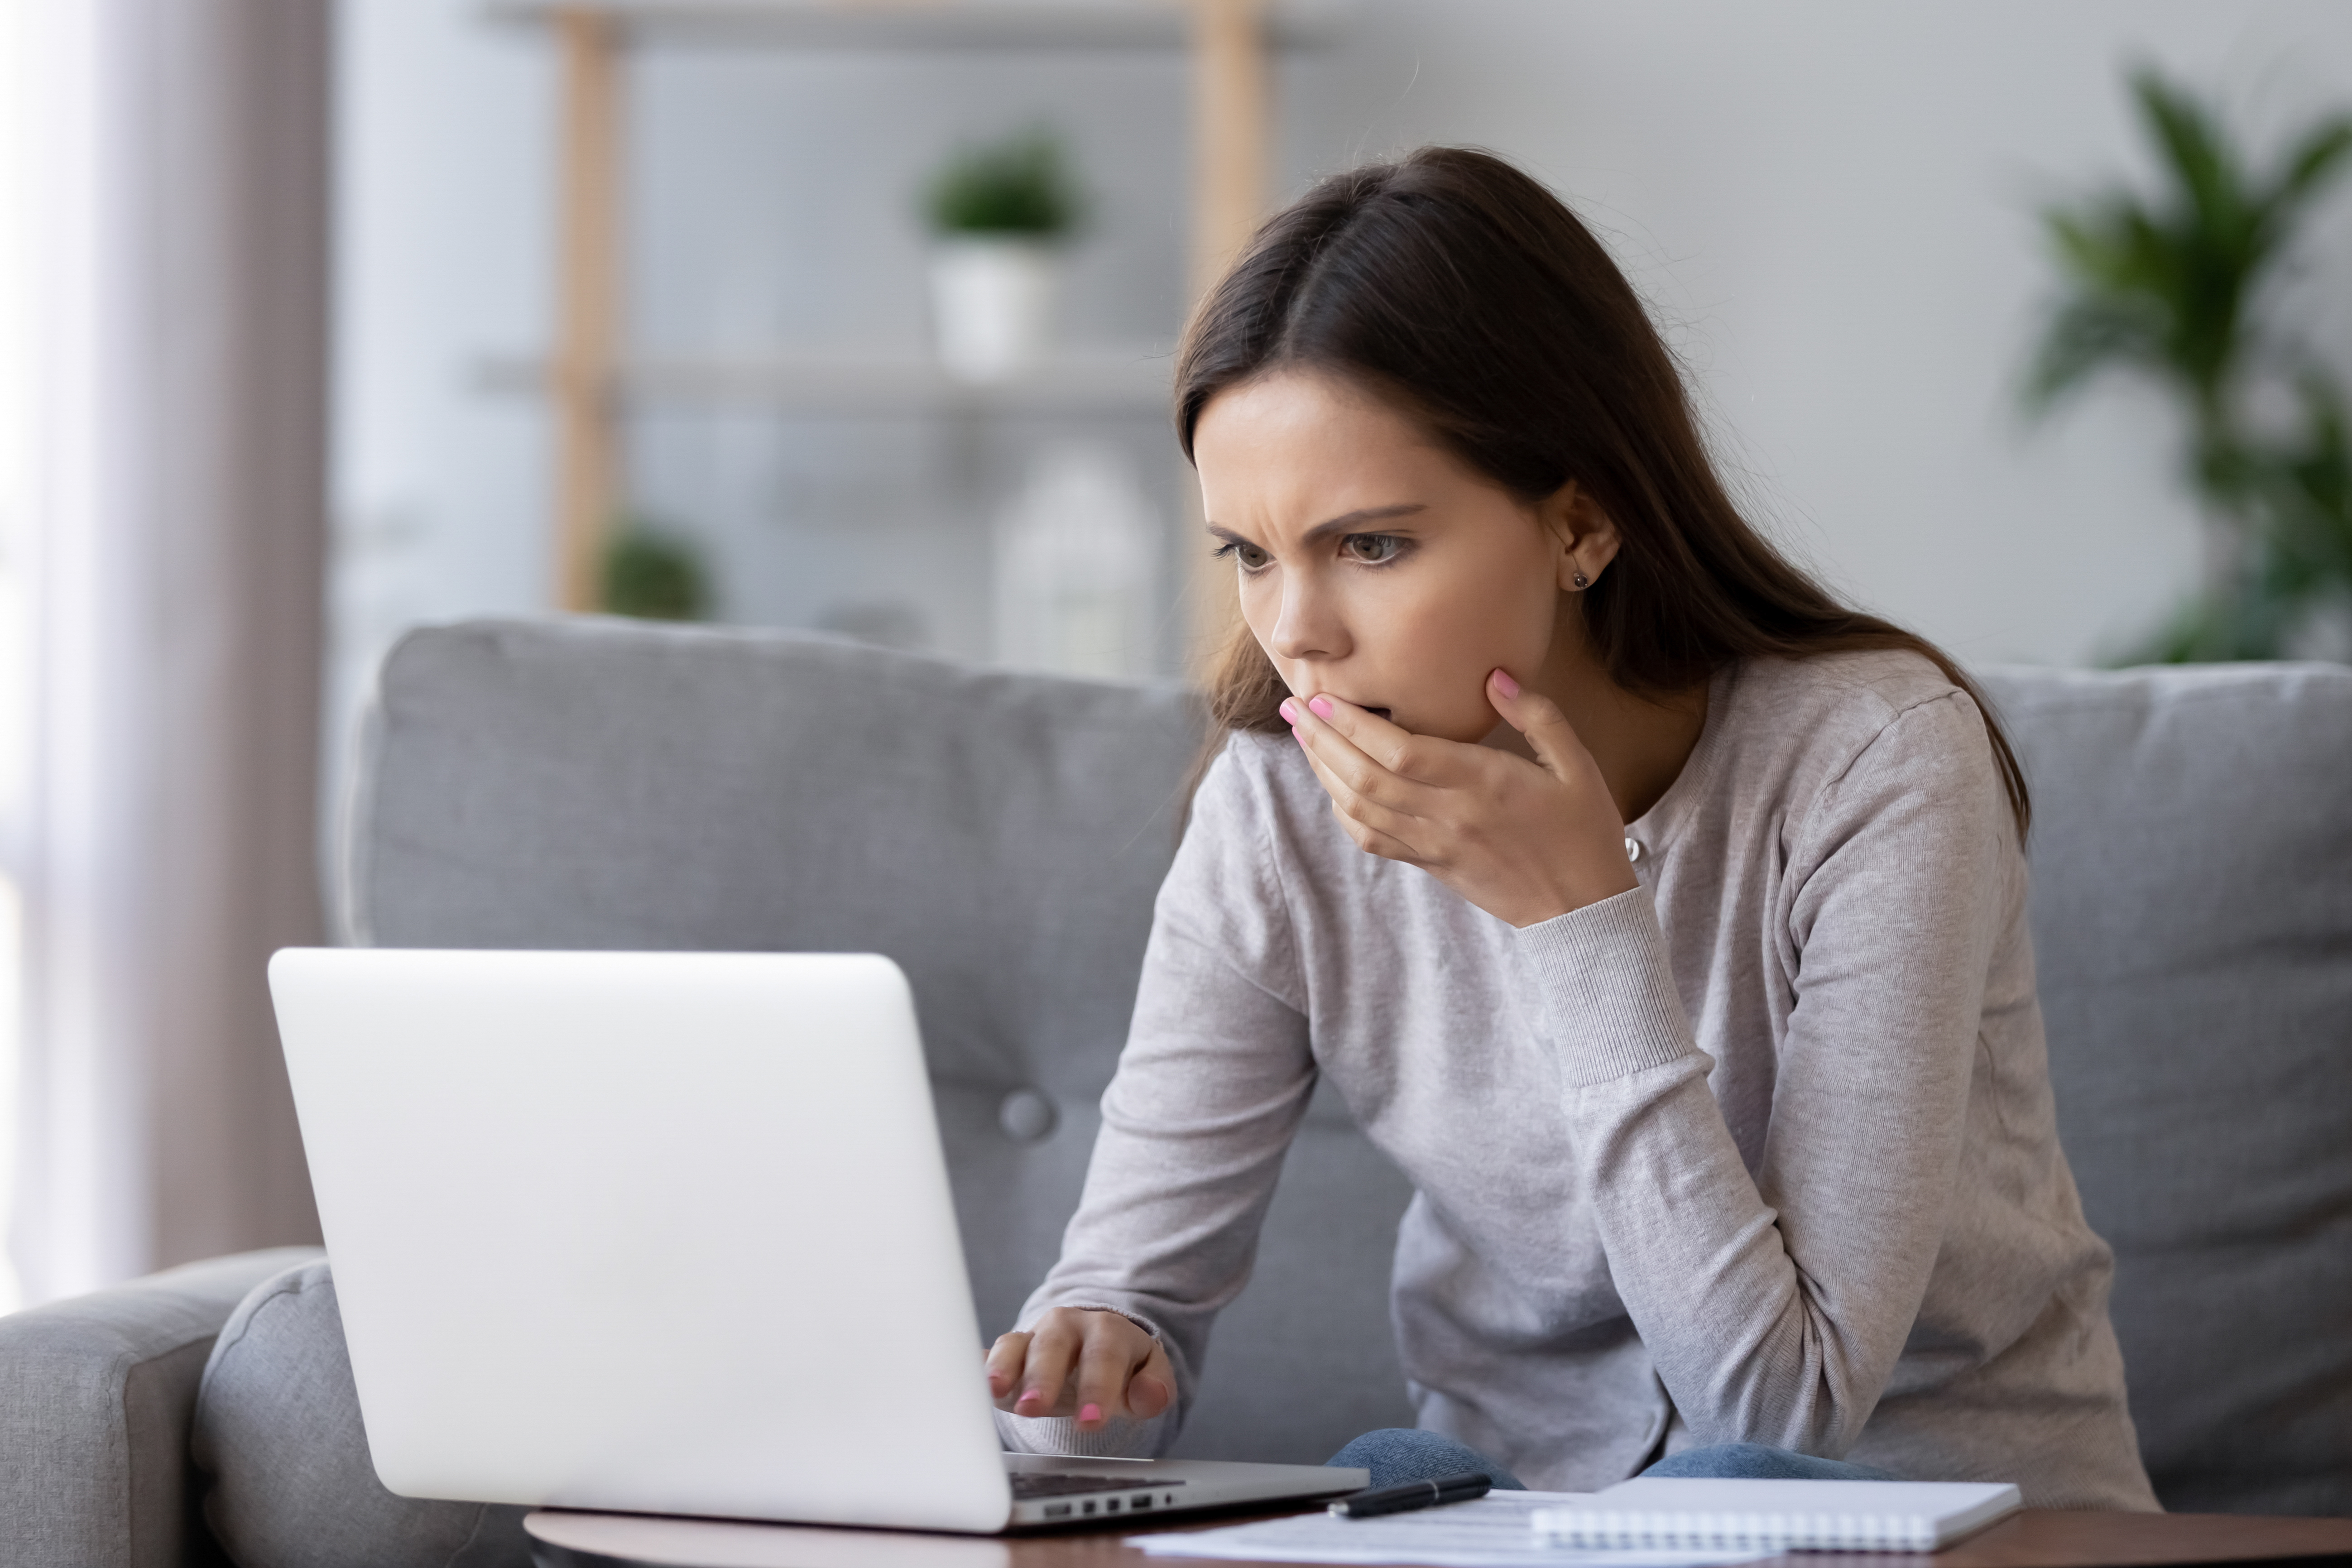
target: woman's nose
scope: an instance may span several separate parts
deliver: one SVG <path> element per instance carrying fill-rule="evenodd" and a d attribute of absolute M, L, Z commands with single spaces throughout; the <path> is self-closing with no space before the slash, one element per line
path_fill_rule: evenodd
<path fill-rule="evenodd" d="M 1349 646 L 1346 629 L 1328 594 L 1320 590 L 1312 577 L 1305 574 L 1288 574 L 1283 582 L 1281 603 L 1270 643 L 1274 654 L 1285 659 L 1332 658 L 1345 656 Z"/>

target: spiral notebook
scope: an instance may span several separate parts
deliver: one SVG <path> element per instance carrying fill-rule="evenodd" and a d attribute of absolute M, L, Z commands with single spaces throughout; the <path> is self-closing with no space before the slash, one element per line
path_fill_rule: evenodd
<path fill-rule="evenodd" d="M 1532 1511 L 1579 1500 L 1579 1494 L 1498 1490 L 1476 1500 L 1364 1519 L 1339 1518 L 1323 1510 L 1211 1530 L 1129 1537 L 1128 1544 L 1153 1556 L 1221 1560 L 1246 1563 L 1307 1563 L 1354 1568 L 1381 1564 L 1415 1564 L 1429 1568 L 1709 1568 L 1753 1563 L 1774 1554 L 1757 1550 L 1598 1552 L 1565 1550 L 1543 1543 L 1528 1525 Z"/>
<path fill-rule="evenodd" d="M 1796 1480 L 1635 1479 L 1588 1496 L 1535 1510 L 1529 1521 L 1537 1539 L 1552 1546 L 1592 1550 L 1709 1550 L 1716 1549 L 1936 1551 L 2020 1509 L 2021 1492 L 2011 1484 Z"/>

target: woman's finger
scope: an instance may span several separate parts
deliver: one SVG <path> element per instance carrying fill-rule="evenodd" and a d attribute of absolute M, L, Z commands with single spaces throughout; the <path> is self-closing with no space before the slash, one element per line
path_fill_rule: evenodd
<path fill-rule="evenodd" d="M 1353 784 L 1311 749 L 1306 752 L 1308 763 L 1333 802 L 1334 809 L 1344 820 L 1355 822 L 1402 845 L 1409 842 L 1419 819 L 1358 791 Z"/>
<path fill-rule="evenodd" d="M 1076 1421 L 1082 1431 L 1100 1430 L 1115 1416 L 1127 1414 L 1127 1390 L 1131 1375 L 1144 1364 L 1153 1342 L 1135 1323 L 1111 1313 L 1093 1313 L 1079 1360 L 1076 1381 Z"/>
<path fill-rule="evenodd" d="M 1142 1365 L 1130 1378 L 1125 1396 L 1128 1409 L 1137 1419 L 1149 1420 L 1169 1408 L 1174 1403 L 1176 1387 L 1172 1367 L 1162 1346 L 1155 1340 Z"/>
<path fill-rule="evenodd" d="M 1352 795 L 1394 805 L 1411 784 L 1388 772 L 1329 722 L 1309 712 L 1306 704 L 1294 700 L 1285 704 L 1285 716 L 1291 721 L 1294 736 L 1329 784 L 1335 779 Z"/>
<path fill-rule="evenodd" d="M 1575 781 L 1594 768 L 1591 756 L 1574 728 L 1556 703 L 1541 694 L 1526 691 L 1507 671 L 1498 668 L 1491 672 L 1487 683 L 1489 700 L 1500 715 L 1524 736 L 1545 769 L 1564 782 Z"/>
<path fill-rule="evenodd" d="M 1010 1407 L 1014 1414 L 1031 1417 L 1066 1414 L 1069 1378 L 1079 1350 L 1081 1337 L 1077 1313 L 1068 1309 L 1055 1309 L 1040 1321 L 1032 1334 L 1019 1391 Z"/>
<path fill-rule="evenodd" d="M 1420 841 L 1428 836 L 1430 824 L 1358 796 L 1346 784 L 1328 774 L 1310 753 L 1308 760 L 1331 799 L 1333 817 L 1357 846 L 1367 852 L 1423 868 L 1434 863 Z"/>
<path fill-rule="evenodd" d="M 1460 783 L 1463 765 L 1475 760 L 1480 748 L 1412 732 L 1375 712 L 1323 693 L 1291 704 L 1304 709 L 1310 719 L 1320 721 L 1375 764 L 1407 784 L 1449 788 Z"/>
<path fill-rule="evenodd" d="M 1399 774 L 1360 747 L 1334 723 L 1309 710 L 1309 704 L 1292 698 L 1282 706 L 1285 715 L 1293 724 L 1293 732 L 1311 760 L 1323 765 L 1328 789 L 1336 777 L 1352 795 L 1411 815 L 1427 800 L 1428 786 Z M 1349 710 L 1319 698 L 1315 700 L 1343 715 Z M 1367 713 L 1361 716 L 1365 724 L 1384 724 Z M 1407 742 L 1418 739 L 1399 731 Z"/>
<path fill-rule="evenodd" d="M 986 1358 L 986 1375 L 992 1398 L 1003 1404 L 1019 1384 L 1024 1367 L 1031 1335 L 1021 1331 L 1012 1331 L 999 1337 Z"/>
<path fill-rule="evenodd" d="M 1410 865 L 1426 867 L 1431 863 L 1412 846 L 1391 835 L 1367 826 L 1350 816 L 1336 800 L 1332 807 L 1333 814 L 1342 829 L 1359 847 L 1366 852 Z"/>

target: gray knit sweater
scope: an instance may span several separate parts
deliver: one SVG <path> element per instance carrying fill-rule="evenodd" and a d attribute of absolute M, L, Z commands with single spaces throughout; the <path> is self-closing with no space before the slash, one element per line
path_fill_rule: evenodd
<path fill-rule="evenodd" d="M 1630 827 L 1641 889 L 1521 931 L 1486 914 L 1422 871 L 1357 850 L 1291 739 L 1239 736 L 1211 770 L 1159 900 L 1132 1026 L 1065 1251 L 1022 1319 L 1059 1304 L 1114 1307 L 1160 1332 L 1190 1400 L 1212 1319 L 1244 1279 L 1282 1159 L 1319 1073 L 1418 1190 L 1399 1233 L 1391 1306 L 1419 1420 L 1496 1457 L 1536 1488 L 1591 1489 L 1633 1475 L 1664 1449 L 1742 1439 L 1867 1462 L 1915 1479 L 2013 1479 L 2034 1506 L 2154 1508 L 2126 1410 L 2121 1356 L 2106 1314 L 2112 1255 L 2086 1224 L 2057 1137 L 2027 921 L 2025 867 L 1978 709 L 1919 656 L 1881 653 L 1731 665 L 1716 678 L 1702 738 L 1665 797 Z M 1008 1446 L 1036 1450 L 1154 1453 L 1174 1436 L 1171 1415 L 1083 1440 L 1066 1422 L 1000 1417 Z"/>

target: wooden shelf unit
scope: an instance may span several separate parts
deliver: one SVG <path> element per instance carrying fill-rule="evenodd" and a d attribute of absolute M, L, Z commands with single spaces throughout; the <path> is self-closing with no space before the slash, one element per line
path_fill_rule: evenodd
<path fill-rule="evenodd" d="M 554 599 L 562 609 L 593 609 L 605 528 L 627 498 L 619 420 L 628 405 L 646 398 L 759 403 L 808 412 L 915 412 L 974 408 L 1046 413 L 1135 408 L 1169 392 L 1166 362 L 1077 359 L 999 386 L 970 387 L 911 362 L 789 360 L 727 364 L 627 359 L 623 325 L 622 237 L 626 208 L 620 175 L 626 105 L 621 56 L 637 45 L 881 49 L 1185 48 L 1191 58 L 1193 166 L 1189 274 L 1195 299 L 1221 271 L 1265 213 L 1269 189 L 1268 49 L 1328 43 L 1337 33 L 1343 0 L 494 0 L 492 17 L 547 26 L 559 46 L 560 174 L 555 341 L 544 365 L 486 365 L 486 383 L 545 390 L 555 408 Z M 1194 666 L 1226 636 L 1233 616 L 1225 579 L 1206 569 L 1185 591 L 1193 622 Z"/>
<path fill-rule="evenodd" d="M 932 359 L 806 355 L 722 360 L 636 359 L 616 362 L 610 369 L 610 396 L 621 409 L 666 405 L 752 406 L 790 413 L 859 416 L 982 412 L 1012 415 L 1156 414 L 1167 409 L 1171 391 L 1171 357 L 1139 352 L 1132 355 L 1073 356 L 1054 360 L 1001 382 L 976 384 L 953 378 Z M 477 368 L 477 383 L 486 390 L 541 394 L 556 390 L 560 373 L 547 361 L 519 359 L 489 359 Z"/>

